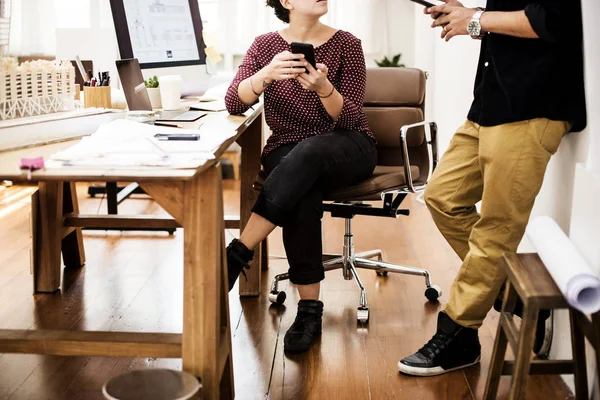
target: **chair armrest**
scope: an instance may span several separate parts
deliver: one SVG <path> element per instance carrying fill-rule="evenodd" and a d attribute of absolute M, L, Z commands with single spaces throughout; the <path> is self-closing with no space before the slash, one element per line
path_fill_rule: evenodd
<path fill-rule="evenodd" d="M 402 126 L 400 130 L 400 141 L 404 157 L 404 167 L 408 190 L 413 193 L 414 193 L 424 190 L 425 185 L 415 187 L 410 167 L 411 166 L 409 153 L 408 151 L 407 138 L 411 129 L 419 127 L 424 127 L 425 133 L 425 138 L 428 149 L 429 167 L 426 182 L 428 182 L 438 162 L 437 145 L 437 124 L 434 122 L 427 122 L 425 121 L 409 125 Z"/>

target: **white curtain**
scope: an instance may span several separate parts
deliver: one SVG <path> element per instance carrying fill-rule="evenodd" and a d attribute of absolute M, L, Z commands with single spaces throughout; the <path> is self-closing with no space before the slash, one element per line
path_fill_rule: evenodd
<path fill-rule="evenodd" d="M 387 0 L 329 0 L 329 13 L 323 18 L 323 22 L 336 28 L 345 30 L 353 34 L 362 40 L 363 50 L 367 55 L 378 54 L 384 54 L 388 52 L 388 37 Z"/>
<path fill-rule="evenodd" d="M 92 15 L 98 14 L 98 7 L 94 7 L 98 1 L 108 3 L 108 0 L 12 0 L 9 53 L 13 55 L 27 55 L 31 54 L 38 55 L 55 55 L 56 49 L 56 28 L 90 28 Z"/>
<path fill-rule="evenodd" d="M 48 0 L 12 0 L 11 13 L 11 20 L 9 44 L 9 53 L 18 55 L 31 54 L 39 54 L 52 55 L 55 49 L 54 28 L 55 30 L 55 17 L 54 8 L 51 3 L 48 7 Z"/>
<path fill-rule="evenodd" d="M 329 12 L 321 21 L 336 28 L 345 30 L 353 34 L 362 40 L 364 50 L 367 55 L 374 54 L 385 54 L 388 50 L 388 39 L 387 0 L 329 0 Z M 237 54 L 243 54 L 251 44 L 255 37 L 261 34 L 282 29 L 286 25 L 275 17 L 273 9 L 265 6 L 266 0 L 219 0 L 219 33 L 221 45 L 227 45 L 227 50 Z"/>

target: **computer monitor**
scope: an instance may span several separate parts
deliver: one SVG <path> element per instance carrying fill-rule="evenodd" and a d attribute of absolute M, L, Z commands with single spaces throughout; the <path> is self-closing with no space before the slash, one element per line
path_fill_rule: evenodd
<path fill-rule="evenodd" d="M 182 95 L 201 94 L 206 88 L 209 78 L 206 72 L 206 58 L 202 33 L 202 24 L 199 7 L 197 0 L 110 0 L 111 7 L 119 49 L 121 59 L 137 58 L 145 78 L 157 75 L 180 75 L 182 79 Z"/>

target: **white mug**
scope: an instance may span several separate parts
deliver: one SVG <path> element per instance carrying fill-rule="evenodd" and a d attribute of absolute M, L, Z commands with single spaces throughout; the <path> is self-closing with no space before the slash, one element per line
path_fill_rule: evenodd
<path fill-rule="evenodd" d="M 182 107 L 180 99 L 181 97 L 181 76 L 177 75 L 170 75 L 166 76 L 162 76 L 158 78 L 159 82 L 160 92 L 163 110 L 174 110 L 181 109 Z"/>

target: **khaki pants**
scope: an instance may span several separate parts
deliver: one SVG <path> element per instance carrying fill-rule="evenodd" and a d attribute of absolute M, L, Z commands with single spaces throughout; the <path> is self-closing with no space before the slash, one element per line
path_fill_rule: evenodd
<path fill-rule="evenodd" d="M 515 253 L 525 230 L 536 197 L 541 187 L 548 162 L 558 148 L 563 137 L 570 128 L 569 123 L 544 119 L 535 119 L 491 127 L 484 127 L 468 121 L 454 135 L 448 149 L 443 156 L 425 192 L 425 201 L 439 230 L 463 261 L 461 268 L 451 287 L 449 301 L 444 311 L 458 324 L 470 328 L 480 328 L 507 276 L 499 261 L 504 252 Z M 482 200 L 480 215 L 477 211 L 475 204 Z"/>

